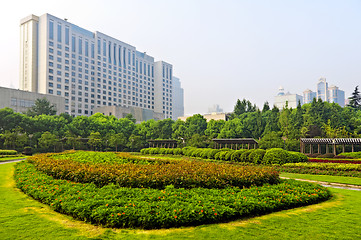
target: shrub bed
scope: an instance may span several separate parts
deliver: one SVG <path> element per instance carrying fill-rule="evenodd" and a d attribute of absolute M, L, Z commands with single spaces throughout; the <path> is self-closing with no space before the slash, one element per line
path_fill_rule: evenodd
<path fill-rule="evenodd" d="M 223 188 L 231 186 L 248 187 L 253 185 L 274 184 L 279 181 L 279 174 L 273 168 L 253 166 L 240 166 L 207 162 L 191 161 L 163 161 L 158 159 L 150 164 L 143 164 L 151 160 L 140 159 L 142 164 L 136 163 L 131 158 L 128 162 L 126 158 L 121 163 L 117 163 L 114 159 L 110 158 L 112 164 L 105 163 L 107 158 L 94 160 L 88 157 L 91 152 L 78 152 L 80 153 L 62 154 L 40 154 L 27 159 L 39 170 L 58 179 L 65 179 L 78 182 L 87 183 L 93 183 L 98 186 L 102 186 L 113 183 L 123 187 L 148 187 L 160 189 L 172 184 L 176 187 L 189 188 L 199 187 L 210 188 Z M 104 153 L 106 157 L 111 153 Z M 102 163 L 96 164 L 97 160 Z M 85 155 L 87 159 L 82 159 Z"/>
<path fill-rule="evenodd" d="M 78 183 L 65 180 L 55 179 L 37 170 L 34 165 L 28 162 L 22 162 L 16 165 L 15 176 L 17 187 L 30 196 L 50 206 L 56 211 L 73 216 L 75 218 L 91 223 L 108 227 L 126 227 L 150 229 L 196 225 L 221 222 L 249 216 L 253 216 L 281 210 L 317 203 L 328 199 L 331 195 L 327 189 L 321 186 L 309 183 L 290 180 L 283 180 L 280 184 L 244 189 L 236 187 L 221 189 L 209 189 L 199 188 L 187 189 L 168 186 L 161 190 L 146 188 L 129 188 L 119 187 L 113 184 L 107 185 L 100 188 L 92 183 Z"/>
<path fill-rule="evenodd" d="M 352 164 L 332 163 L 288 163 L 278 167 L 277 168 L 279 171 L 295 173 L 308 174 L 327 175 L 340 176 L 344 176 L 361 177 L 361 164 Z"/>
<path fill-rule="evenodd" d="M 182 148 L 184 149 L 177 150 L 177 154 L 181 154 L 185 156 L 211 159 L 226 161 L 242 162 L 246 162 L 258 164 L 270 164 L 268 165 L 276 164 L 281 165 L 290 162 L 307 162 L 308 160 L 307 156 L 301 153 L 297 152 L 293 152 L 284 150 L 280 148 L 275 148 L 266 150 L 260 149 L 250 149 L 234 150 L 226 148 L 220 149 L 200 148 L 188 147 Z M 167 154 L 160 148 L 149 148 L 140 150 L 142 154 Z M 168 154 L 172 154 L 172 151 L 168 151 Z"/>

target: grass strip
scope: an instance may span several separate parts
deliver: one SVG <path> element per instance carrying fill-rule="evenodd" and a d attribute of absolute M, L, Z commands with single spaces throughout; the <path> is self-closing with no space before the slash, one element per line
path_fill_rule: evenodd
<path fill-rule="evenodd" d="M 334 183 L 349 184 L 361 186 L 361 178 L 355 177 L 334 176 L 326 175 L 321 175 L 305 174 L 289 173 L 283 172 L 280 175 L 281 177 L 285 177 L 295 179 L 305 179 L 310 180 L 327 182 Z"/>

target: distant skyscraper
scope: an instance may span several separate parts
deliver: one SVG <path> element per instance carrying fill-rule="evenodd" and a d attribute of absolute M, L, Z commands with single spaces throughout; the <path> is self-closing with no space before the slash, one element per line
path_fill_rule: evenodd
<path fill-rule="evenodd" d="M 31 15 L 21 20 L 20 29 L 21 42 L 20 81 L 19 88 L 23 90 L 65 97 L 65 112 L 71 115 L 91 115 L 95 107 L 106 106 L 138 107 L 164 114 L 166 118 L 173 118 L 173 100 L 172 83 L 173 65 L 162 61 L 155 62 L 154 58 L 142 52 L 137 51 L 135 47 L 97 31 L 92 32 L 48 14 L 40 16 Z"/>
<path fill-rule="evenodd" d="M 344 91 L 340 90 L 339 89 L 339 88 L 333 85 L 329 87 L 329 102 L 333 103 L 333 102 L 338 104 L 342 107 L 346 106 L 345 105 L 345 95 Z"/>
<path fill-rule="evenodd" d="M 218 104 L 214 104 L 212 107 L 208 108 L 208 113 L 222 113 L 223 111 L 222 107 L 221 109 L 220 106 Z"/>
<path fill-rule="evenodd" d="M 328 96 L 328 83 L 326 82 L 326 78 L 320 78 L 317 84 L 317 99 L 321 99 L 323 101 L 328 101 L 329 97 Z"/>
<path fill-rule="evenodd" d="M 333 85 L 329 87 L 328 88 L 328 83 L 326 82 L 326 78 L 320 78 L 317 84 L 317 92 L 312 92 L 312 91 L 308 89 L 303 92 L 304 103 L 310 103 L 312 102 L 314 98 L 319 99 L 323 100 L 321 101 L 333 102 L 338 104 L 342 107 L 346 106 L 345 105 L 345 93 L 337 87 Z"/>
<path fill-rule="evenodd" d="M 173 76 L 173 116 L 173 120 L 177 120 L 178 118 L 179 117 L 184 116 L 184 91 L 182 87 L 181 88 L 181 83 L 179 79 L 179 78 Z"/>
<path fill-rule="evenodd" d="M 308 89 L 304 91 L 303 94 L 303 100 L 304 104 L 309 103 L 311 103 L 315 97 L 317 100 L 317 93 L 315 92 L 313 92 L 309 89 Z"/>

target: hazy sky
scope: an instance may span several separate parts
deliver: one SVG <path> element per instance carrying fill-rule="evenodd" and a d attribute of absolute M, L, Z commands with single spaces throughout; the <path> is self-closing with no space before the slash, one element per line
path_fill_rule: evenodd
<path fill-rule="evenodd" d="M 329 84 L 338 86 L 349 97 L 355 86 L 361 84 L 361 1 L 357 0 L 282 0 L 169 0 L 132 0 L 126 1 L 96 0 L 20 1 L 14 0 L 3 3 L 0 26 L 2 32 L 0 40 L 0 86 L 18 88 L 19 70 L 19 25 L 20 19 L 30 14 L 40 15 L 48 13 L 60 18 L 66 18 L 72 23 L 91 31 L 99 31 L 134 46 L 140 51 L 145 51 L 157 60 L 163 60 L 174 65 L 174 75 L 180 78 L 185 95 L 185 114 L 204 113 L 214 104 L 218 104 L 226 111 L 232 111 L 237 99 L 245 98 L 261 107 L 266 100 L 272 104 L 281 84 L 288 92 L 301 94 L 307 87 L 314 91 L 319 77 L 326 77 Z"/>

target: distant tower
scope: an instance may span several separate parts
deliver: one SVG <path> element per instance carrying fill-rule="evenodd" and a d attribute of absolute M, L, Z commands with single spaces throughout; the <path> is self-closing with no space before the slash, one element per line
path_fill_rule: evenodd
<path fill-rule="evenodd" d="M 321 99 L 323 101 L 328 101 L 329 97 L 328 90 L 328 83 L 326 82 L 326 78 L 321 77 L 318 82 L 317 85 L 317 99 Z"/>
<path fill-rule="evenodd" d="M 281 96 L 285 95 L 284 90 L 284 89 L 281 85 L 279 88 L 279 91 L 277 95 L 280 96 Z"/>

